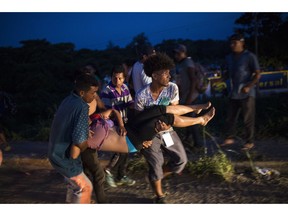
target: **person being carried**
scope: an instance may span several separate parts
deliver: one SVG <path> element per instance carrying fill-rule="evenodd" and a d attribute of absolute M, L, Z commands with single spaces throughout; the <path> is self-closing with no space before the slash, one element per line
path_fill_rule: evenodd
<path fill-rule="evenodd" d="M 88 140 L 88 147 L 96 149 L 100 151 L 107 151 L 127 153 L 128 152 L 135 152 L 144 148 L 150 147 L 153 139 L 157 133 L 155 126 L 159 119 L 163 123 L 177 127 L 187 127 L 196 124 L 200 124 L 204 126 L 215 116 L 215 108 L 213 107 L 204 115 L 196 118 L 184 116 L 183 115 L 195 111 L 199 113 L 204 109 L 208 109 L 212 106 L 210 102 L 209 103 L 197 105 L 173 105 L 169 106 L 157 105 L 147 108 L 135 115 L 134 119 L 124 127 L 124 124 L 120 114 L 116 109 L 109 109 L 98 114 L 95 114 L 90 117 L 91 123 L 90 130 L 94 133 Z M 111 118 L 116 118 L 119 123 L 119 127 L 116 128 Z"/>

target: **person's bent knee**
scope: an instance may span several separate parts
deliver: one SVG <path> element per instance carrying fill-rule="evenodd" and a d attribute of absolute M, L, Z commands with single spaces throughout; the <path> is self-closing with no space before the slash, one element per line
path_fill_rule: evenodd
<path fill-rule="evenodd" d="M 186 157 L 181 158 L 181 162 L 180 160 L 176 165 L 174 163 L 173 167 L 170 167 L 171 171 L 178 174 L 182 172 L 184 169 L 188 161 L 188 158 Z"/>

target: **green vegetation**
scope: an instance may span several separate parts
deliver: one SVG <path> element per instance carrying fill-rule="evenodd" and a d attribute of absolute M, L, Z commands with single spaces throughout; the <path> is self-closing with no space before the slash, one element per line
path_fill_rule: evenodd
<path fill-rule="evenodd" d="M 218 152 L 212 156 L 206 156 L 206 155 L 199 158 L 199 160 L 193 162 L 189 161 L 186 166 L 186 168 L 192 175 L 197 177 L 198 178 L 204 178 L 210 176 L 219 178 L 220 180 L 224 180 L 228 182 L 231 182 L 234 174 L 234 168 L 232 163 L 231 162 L 223 152 Z"/>

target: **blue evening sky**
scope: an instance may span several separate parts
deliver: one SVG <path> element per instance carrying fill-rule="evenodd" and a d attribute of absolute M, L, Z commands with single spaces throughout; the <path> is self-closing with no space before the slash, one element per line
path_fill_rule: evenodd
<path fill-rule="evenodd" d="M 24 40 L 45 39 L 52 43 L 70 42 L 75 44 L 76 49 L 86 48 L 93 49 L 105 49 L 110 40 L 115 45 L 123 47 L 130 43 L 135 36 L 143 32 L 148 38 L 153 45 L 159 43 L 165 39 L 190 39 L 194 40 L 203 39 L 225 39 L 232 33 L 235 26 L 234 22 L 242 13 L 224 12 L 155 12 L 151 13 L 147 12 L 138 13 L 134 12 L 42 12 L 14 12 L 10 13 L 2 12 L 0 15 L 0 26 L 1 30 L 0 37 L 0 46 L 11 46 L 15 47 L 20 46 L 19 41 Z"/>

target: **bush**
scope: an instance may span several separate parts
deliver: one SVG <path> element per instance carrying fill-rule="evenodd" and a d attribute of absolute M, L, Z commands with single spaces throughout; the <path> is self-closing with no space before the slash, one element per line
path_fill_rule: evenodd
<path fill-rule="evenodd" d="M 198 161 L 194 162 L 190 162 L 190 160 L 187 164 L 187 168 L 189 172 L 193 175 L 195 175 L 199 178 L 204 178 L 210 176 L 215 176 L 220 177 L 220 179 L 230 182 L 231 182 L 232 178 L 234 174 L 234 167 L 231 162 L 224 153 L 220 152 L 217 152 L 217 153 L 210 157 L 209 156 L 205 156 L 201 157 Z"/>

